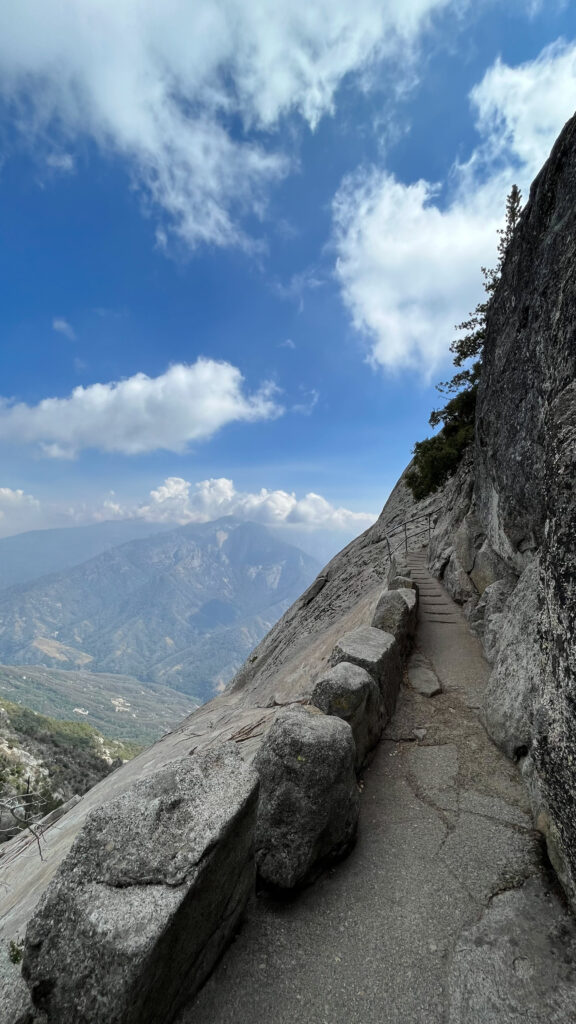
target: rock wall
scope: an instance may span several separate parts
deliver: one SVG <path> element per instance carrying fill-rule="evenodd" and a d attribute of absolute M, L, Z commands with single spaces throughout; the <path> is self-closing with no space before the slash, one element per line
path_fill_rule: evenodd
<path fill-rule="evenodd" d="M 430 565 L 456 599 L 463 604 L 494 668 L 486 699 L 485 722 L 493 738 L 509 755 L 520 759 L 531 789 L 536 819 L 547 839 L 550 856 L 572 901 L 576 900 L 576 544 L 576 122 L 574 117 L 565 127 L 535 182 L 508 252 L 489 316 L 477 412 L 477 430 L 473 458 L 468 459 L 446 490 L 446 511 L 437 525 L 430 550 Z"/>

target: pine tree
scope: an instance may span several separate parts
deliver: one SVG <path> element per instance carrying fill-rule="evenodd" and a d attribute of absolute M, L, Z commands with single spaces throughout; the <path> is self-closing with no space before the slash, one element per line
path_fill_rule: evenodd
<path fill-rule="evenodd" d="M 454 375 L 449 381 L 440 383 L 436 388 L 442 392 L 458 392 L 465 386 L 475 386 L 479 380 L 482 354 L 485 340 L 487 316 L 493 294 L 499 281 L 506 253 L 522 210 L 522 194 L 515 183 L 506 199 L 506 216 L 505 227 L 498 230 L 499 240 L 497 248 L 498 260 L 496 267 L 491 269 L 482 266 L 483 286 L 487 297 L 479 303 L 466 321 L 456 325 L 455 330 L 466 333 L 451 342 L 450 350 L 454 355 L 453 364 L 459 368 L 469 359 L 480 356 L 471 366 Z M 434 427 L 441 422 L 443 409 L 432 413 L 430 423 Z"/>
<path fill-rule="evenodd" d="M 457 331 L 464 332 L 450 344 L 450 350 L 453 354 L 453 364 L 460 369 L 450 380 L 436 385 L 439 392 L 455 394 L 444 407 L 432 412 L 428 422 L 433 428 L 442 424 L 442 430 L 435 436 L 416 443 L 414 447 L 414 467 L 407 476 L 407 483 L 418 501 L 444 484 L 456 469 L 465 450 L 473 440 L 477 389 L 480 377 L 488 313 L 494 292 L 500 279 L 503 263 L 522 210 L 522 194 L 515 183 L 506 199 L 506 219 L 504 228 L 498 230 L 499 240 L 497 248 L 498 260 L 495 269 L 481 268 L 486 298 L 478 304 L 466 320 L 456 326 Z M 462 367 L 470 358 L 474 360 L 471 365 Z"/>

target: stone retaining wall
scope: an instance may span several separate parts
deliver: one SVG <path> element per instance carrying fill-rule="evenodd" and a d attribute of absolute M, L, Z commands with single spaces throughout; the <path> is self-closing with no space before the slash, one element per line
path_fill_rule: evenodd
<path fill-rule="evenodd" d="M 34 1021 L 58 1024 L 150 1024 L 161 1019 L 168 1024 L 204 981 L 229 940 L 252 891 L 257 872 L 263 885 L 288 889 L 310 882 L 326 863 L 345 855 L 355 840 L 359 808 L 357 774 L 366 763 L 393 711 L 416 626 L 417 591 L 407 571 L 394 565 L 389 588 L 378 599 L 371 623 L 345 633 L 335 645 L 327 668 L 315 679 L 309 700 L 263 713 L 261 743 L 239 752 L 242 739 L 251 740 L 255 725 L 242 737 L 242 721 L 237 721 L 236 743 L 222 741 L 207 751 L 192 750 L 91 812 L 27 925 L 22 972 L 32 1000 L 25 1007 L 20 993 L 6 1024 L 28 1024 Z"/>

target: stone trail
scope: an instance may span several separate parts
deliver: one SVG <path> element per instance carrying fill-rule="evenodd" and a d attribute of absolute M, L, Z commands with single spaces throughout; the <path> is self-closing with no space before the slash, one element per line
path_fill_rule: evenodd
<path fill-rule="evenodd" d="M 426 569 L 423 555 L 408 556 L 421 596 L 417 641 L 394 717 L 364 778 L 359 840 L 350 857 L 297 896 L 282 901 L 263 895 L 251 901 L 243 928 L 202 991 L 179 1019 L 179 1024 L 230 1024 L 247 1020 L 260 1024 L 373 1024 L 569 1024 L 576 1021 L 576 929 L 544 864 L 540 837 L 533 831 L 527 796 L 518 769 L 495 748 L 480 725 L 478 711 L 489 670 L 461 612 Z M 428 673 L 430 697 L 418 691 L 423 671 Z"/>

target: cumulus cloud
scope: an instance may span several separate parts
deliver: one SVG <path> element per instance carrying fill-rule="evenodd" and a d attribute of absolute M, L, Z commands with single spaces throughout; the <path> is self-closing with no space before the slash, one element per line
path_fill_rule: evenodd
<path fill-rule="evenodd" d="M 0 535 L 6 535 L 37 527 L 42 524 L 42 512 L 40 503 L 36 498 L 20 489 L 14 489 L 7 487 L 0 487 Z"/>
<path fill-rule="evenodd" d="M 512 68 L 498 61 L 470 93 L 481 141 L 466 163 L 455 164 L 446 186 L 423 181 L 405 185 L 384 170 L 366 169 L 345 180 L 335 199 L 333 209 L 337 255 L 336 274 L 355 327 L 369 339 L 371 360 L 391 371 L 413 366 L 429 377 L 446 358 L 456 323 L 462 321 L 482 296 L 480 266 L 493 266 L 496 261 L 497 228 L 503 224 L 505 199 L 514 181 L 526 192 L 566 119 L 572 115 L 576 101 L 576 45 L 559 42 L 545 49 L 536 60 Z"/>
<path fill-rule="evenodd" d="M 286 172 L 289 162 L 277 149 L 273 134 L 283 116 L 296 113 L 313 129 L 323 115 L 333 112 L 338 85 L 353 72 L 363 75 L 381 58 L 398 59 L 398 76 L 407 67 L 419 37 L 437 11 L 466 7 L 467 0 L 325 0 L 296 3 L 292 0 L 166 0 L 159 5 L 138 0 L 21 0 L 16 4 L 0 4 L 0 94 L 8 105 L 17 106 L 17 124 L 35 146 L 50 138 L 54 160 L 66 171 L 66 155 L 77 138 L 88 135 L 102 149 L 126 159 L 130 173 L 172 229 L 191 247 L 201 243 L 248 245 L 240 220 L 242 213 L 262 214 L 266 185 Z M 160 226 L 158 238 L 166 238 L 166 227 Z"/>
<path fill-rule="evenodd" d="M 190 442 L 205 440 L 231 422 L 252 422 L 276 417 L 283 412 L 274 397 L 275 388 L 268 383 L 252 394 L 246 393 L 241 372 L 229 363 L 200 358 L 193 365 L 176 364 L 154 379 L 140 372 L 122 381 L 76 387 L 67 398 L 47 398 L 33 406 L 0 399 L 0 438 L 19 443 L 39 443 L 47 456 L 58 458 L 73 457 L 81 450 L 89 448 L 132 455 L 161 449 L 179 452 L 185 451 Z"/>
<path fill-rule="evenodd" d="M 209 479 L 194 483 L 179 477 L 168 477 L 157 487 L 151 490 L 147 499 L 136 503 L 123 501 L 113 490 L 102 501 L 77 503 L 51 500 L 41 501 L 23 491 L 0 486 L 0 536 L 6 536 L 28 530 L 70 526 L 114 520 L 141 519 L 149 522 L 181 525 L 206 522 L 230 515 L 243 520 L 286 529 L 296 538 L 295 543 L 301 544 L 307 535 L 314 535 L 318 543 L 330 536 L 334 539 L 329 551 L 330 557 L 341 544 L 370 526 L 377 518 L 375 514 L 354 511 L 333 505 L 322 496 L 312 492 L 298 498 L 294 492 L 263 489 L 256 492 L 237 491 L 232 480 L 227 478 Z"/>
<path fill-rule="evenodd" d="M 26 494 L 22 489 L 13 489 L 6 487 L 0 487 L 0 518 L 4 518 L 8 512 L 8 514 L 17 509 L 20 510 L 24 508 L 39 508 L 39 502 L 32 495 Z"/>
<path fill-rule="evenodd" d="M 52 326 L 55 331 L 64 335 L 71 340 L 76 340 L 76 335 L 75 331 L 69 322 L 64 317 L 55 317 L 52 322 Z"/>
<path fill-rule="evenodd" d="M 182 478 L 170 477 L 160 486 L 150 492 L 150 500 L 129 511 L 130 515 L 153 521 L 166 521 L 180 523 L 209 521 L 228 515 L 269 525 L 297 525 L 315 528 L 359 531 L 366 528 L 376 520 L 375 514 L 355 512 L 341 507 L 335 507 L 319 494 L 311 493 L 297 499 L 294 492 L 263 489 L 254 493 L 237 491 L 232 480 L 227 478 L 209 479 L 193 484 Z M 128 510 L 120 504 L 111 503 L 107 511 L 117 517 L 126 517 Z"/>

